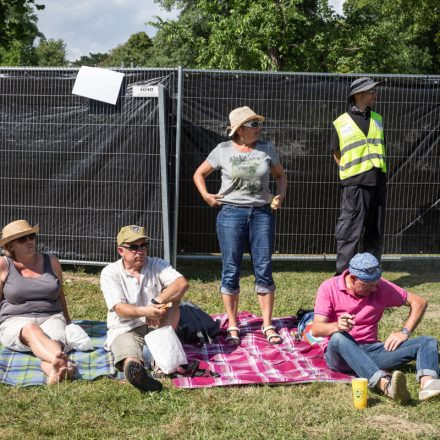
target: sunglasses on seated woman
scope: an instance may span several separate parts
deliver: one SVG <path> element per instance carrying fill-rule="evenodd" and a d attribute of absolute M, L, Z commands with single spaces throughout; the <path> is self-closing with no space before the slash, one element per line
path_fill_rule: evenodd
<path fill-rule="evenodd" d="M 20 243 L 24 243 L 28 240 L 35 240 L 36 238 L 36 234 L 31 234 L 27 235 L 20 237 L 13 241 L 16 241 Z"/>
<path fill-rule="evenodd" d="M 260 121 L 250 121 L 243 124 L 242 125 L 243 127 L 254 128 L 261 127 L 263 123 Z"/>

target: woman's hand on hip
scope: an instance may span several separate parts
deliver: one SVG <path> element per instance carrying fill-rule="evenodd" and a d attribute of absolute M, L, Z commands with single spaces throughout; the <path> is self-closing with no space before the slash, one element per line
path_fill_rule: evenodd
<path fill-rule="evenodd" d="M 203 198 L 208 205 L 212 207 L 219 206 L 221 206 L 221 203 L 217 200 L 223 198 L 223 195 L 221 194 L 215 194 L 205 193 L 207 194 L 203 195 Z"/>

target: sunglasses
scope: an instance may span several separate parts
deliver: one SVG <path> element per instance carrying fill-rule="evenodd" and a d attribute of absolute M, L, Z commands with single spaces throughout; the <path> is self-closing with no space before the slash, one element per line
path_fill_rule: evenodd
<path fill-rule="evenodd" d="M 119 246 L 121 247 L 128 250 L 133 252 L 138 251 L 142 251 L 147 249 L 148 245 L 147 243 L 143 243 L 138 245 L 137 244 L 123 245 Z"/>
<path fill-rule="evenodd" d="M 261 127 L 262 126 L 262 122 L 258 121 L 249 121 L 251 122 L 247 122 L 241 125 L 244 127 L 253 128 Z"/>
<path fill-rule="evenodd" d="M 31 234 L 27 235 L 20 237 L 13 241 L 16 241 L 20 243 L 24 243 L 28 240 L 30 240 L 32 241 L 36 239 L 36 234 Z"/>
<path fill-rule="evenodd" d="M 369 89 L 367 92 L 367 93 L 372 94 L 376 94 L 377 91 L 376 88 L 371 88 L 373 89 Z"/>

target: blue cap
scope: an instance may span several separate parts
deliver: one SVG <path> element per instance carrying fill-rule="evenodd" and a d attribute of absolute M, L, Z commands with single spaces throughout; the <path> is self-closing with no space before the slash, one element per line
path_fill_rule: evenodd
<path fill-rule="evenodd" d="M 349 273 L 355 276 L 362 281 L 367 282 L 372 282 L 380 279 L 382 273 L 379 262 L 376 257 L 369 253 L 358 253 L 350 260 L 349 267 Z"/>

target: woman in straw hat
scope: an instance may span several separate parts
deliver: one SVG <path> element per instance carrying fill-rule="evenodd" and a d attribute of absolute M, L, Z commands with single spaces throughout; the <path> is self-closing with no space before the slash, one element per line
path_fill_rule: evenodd
<path fill-rule="evenodd" d="M 237 321 L 240 267 L 245 246 L 248 245 L 251 254 L 255 279 L 255 287 L 263 317 L 262 331 L 270 344 L 279 344 L 283 340 L 276 332 L 271 322 L 274 302 L 275 285 L 272 276 L 272 266 L 271 257 L 274 239 L 274 219 L 272 211 L 279 209 L 285 197 L 287 180 L 276 151 L 270 143 L 260 139 L 260 132 L 264 117 L 257 114 L 246 105 L 230 112 L 229 141 L 221 143 L 210 153 L 205 161 L 199 166 L 194 175 L 194 183 L 208 206 L 221 208 L 217 217 L 217 231 L 223 262 L 221 289 L 222 296 L 229 323 L 226 341 L 232 345 L 239 345 L 239 330 Z M 217 194 L 208 193 L 205 180 L 215 170 L 221 170 L 221 188 Z M 277 195 L 273 197 L 269 188 L 269 180 L 271 173 L 277 182 Z"/>
<path fill-rule="evenodd" d="M 62 350 L 65 343 L 65 332 L 66 322 L 70 321 L 62 286 L 62 275 L 60 263 L 56 257 L 36 252 L 36 235 L 39 230 L 38 226 L 32 227 L 26 220 L 17 220 L 6 225 L 2 231 L 0 242 L 6 256 L 0 258 L 0 343 L 13 350 L 24 352 L 31 352 L 41 360 L 41 368 L 47 376 L 47 384 L 53 384 L 73 375 L 75 369 Z"/>

